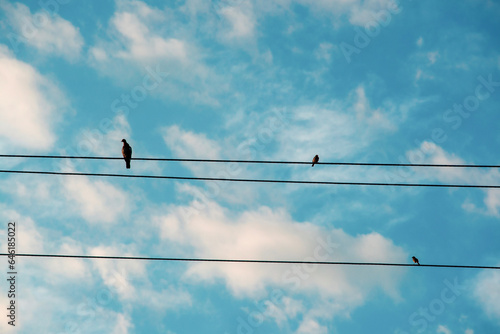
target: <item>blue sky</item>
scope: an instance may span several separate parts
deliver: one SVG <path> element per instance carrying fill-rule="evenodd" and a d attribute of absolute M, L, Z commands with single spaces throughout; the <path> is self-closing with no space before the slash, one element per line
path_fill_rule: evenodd
<path fill-rule="evenodd" d="M 19 2 L 0 0 L 0 151 L 4 154 L 24 154 L 120 156 L 122 137 L 132 145 L 134 157 L 152 157 L 310 161 L 316 153 L 321 161 L 390 162 L 450 164 L 500 164 L 496 154 L 500 141 L 498 127 L 500 104 L 500 2 L 491 0 L 438 1 L 384 0 L 274 0 L 85 1 L 57 0 Z M 180 182 L 165 180 L 46 176 L 2 174 L 0 185 L 0 247 L 6 250 L 8 220 L 18 222 L 18 253 L 70 254 L 410 263 L 414 254 L 422 263 L 500 265 L 500 191 L 489 189 L 410 188 Z M 325 333 L 462 334 L 495 333 L 500 329 L 500 272 L 458 269 L 224 264 L 21 258 L 18 267 L 18 324 L 14 330 L 5 319 L 0 322 L 1 333 Z M 133 161 L 131 170 L 126 170 L 123 161 L 1 159 L 1 169 L 13 169 L 244 178 L 421 183 L 500 184 L 500 173 L 495 169 L 436 169 L 314 166 L 200 164 Z M 8 305 L 6 281 L 1 282 L 0 305 Z"/>

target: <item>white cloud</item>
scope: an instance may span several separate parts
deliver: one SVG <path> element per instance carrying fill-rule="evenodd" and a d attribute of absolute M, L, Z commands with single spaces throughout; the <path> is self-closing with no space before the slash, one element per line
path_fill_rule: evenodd
<path fill-rule="evenodd" d="M 424 42 L 424 41 L 423 37 L 419 37 L 416 43 L 418 47 L 422 47 L 422 46 Z"/>
<path fill-rule="evenodd" d="M 421 69 L 417 69 L 416 75 L 415 76 L 415 80 L 417 81 L 421 78 L 422 74 L 422 70 Z"/>
<path fill-rule="evenodd" d="M 96 305 L 92 294 L 86 295 L 87 289 L 92 289 L 93 283 L 93 278 L 88 270 L 86 260 L 74 259 L 56 259 L 25 258 L 17 262 L 17 269 L 21 274 L 18 278 L 18 287 L 23 286 L 29 287 L 29 289 L 23 289 L 16 299 L 17 305 L 21 306 L 17 324 L 15 328 L 19 331 L 32 333 L 37 332 L 59 332 L 65 329 L 65 325 L 73 323 L 70 319 L 75 319 L 79 329 L 86 333 L 85 328 L 90 325 L 95 329 L 102 329 L 102 332 L 110 332 L 107 323 L 102 318 L 110 319 L 108 311 Z M 0 216 L 3 221 L 13 220 L 16 224 L 17 253 L 53 254 L 84 254 L 79 243 L 67 237 L 59 238 L 60 230 L 54 235 L 52 230 L 40 227 L 31 217 L 19 214 L 16 210 L 7 209 L 0 204 Z M 6 229 L 0 229 L 0 249 L 6 249 Z M 98 313 L 99 317 L 93 317 L 91 321 L 82 321 L 90 318 L 82 318 L 82 313 L 88 311 L 87 316 Z M 3 327 L 5 322 L 1 322 L 0 329 L 4 333 L 10 333 Z M 0 297 L 0 304 L 5 305 L 7 300 Z M 52 242 L 57 239 L 57 243 Z M 78 289 L 73 288 L 78 285 Z"/>
<path fill-rule="evenodd" d="M 60 260 L 65 262 L 63 267 L 59 261 L 51 261 L 47 263 L 46 267 L 51 280 L 55 282 L 60 282 L 59 285 L 64 283 L 61 281 L 67 282 L 71 280 L 87 280 L 91 278 L 88 263 L 81 259 L 71 258 L 67 258 L 67 259 Z M 61 244 L 57 251 L 53 250 L 56 254 L 75 255 L 80 255 L 85 254 L 83 247 L 78 241 L 66 237 L 61 239 Z"/>
<path fill-rule="evenodd" d="M 0 137 L 4 142 L 0 146 L 4 152 L 18 148 L 37 150 L 47 150 L 51 148 L 56 140 L 56 136 L 53 130 L 54 126 L 60 118 L 66 103 L 64 97 L 55 85 L 49 80 L 36 71 L 33 67 L 21 61 L 17 60 L 5 46 L 0 45 L 0 90 L 2 94 L 0 101 Z"/>
<path fill-rule="evenodd" d="M 166 39 L 152 33 L 144 20 L 151 19 L 153 10 L 148 8 L 149 12 L 143 13 L 139 12 L 140 17 L 136 13 L 124 12 L 116 13 L 112 20 L 112 24 L 125 40 L 126 50 L 117 52 L 117 56 L 120 57 L 142 61 L 146 61 L 164 58 L 185 62 L 187 57 L 186 45 L 183 41 L 173 38 Z M 144 8 L 145 4 L 140 7 Z"/>
<path fill-rule="evenodd" d="M 465 334 L 474 334 L 474 330 L 470 329 L 466 329 L 464 333 Z"/>
<path fill-rule="evenodd" d="M 396 6 L 397 2 L 393 0 L 324 0 L 294 0 L 290 3 L 296 2 L 310 7 L 320 14 L 328 13 L 337 17 L 345 14 L 351 24 L 359 26 L 364 26 L 371 21 L 376 21 L 383 11 L 387 11 L 390 15 L 393 15 L 401 9 Z"/>
<path fill-rule="evenodd" d="M 84 43 L 83 39 L 78 29 L 73 26 L 69 21 L 63 19 L 57 14 L 53 13 L 50 15 L 45 10 L 41 10 L 31 15 L 30 9 L 25 5 L 20 3 L 13 5 L 5 1 L 1 1 L 0 6 L 7 14 L 8 19 L 19 36 L 23 36 L 21 40 L 34 47 L 42 53 L 57 55 L 72 61 L 78 58 Z"/>
<path fill-rule="evenodd" d="M 446 326 L 440 325 L 439 325 L 437 329 L 437 333 L 440 334 L 450 334 L 452 333 L 451 330 L 449 330 Z"/>
<path fill-rule="evenodd" d="M 216 2 L 201 0 L 186 0 L 183 5 L 179 9 L 179 11 L 188 14 L 193 21 L 196 21 L 197 15 L 210 13 L 212 11 L 216 11 L 221 6 L 222 2 Z"/>
<path fill-rule="evenodd" d="M 256 22 L 253 13 L 251 2 L 242 2 L 237 6 L 229 6 L 223 7 L 218 11 L 229 23 L 230 29 L 226 31 L 223 31 L 223 36 L 228 39 L 235 39 L 239 40 L 244 39 L 250 39 L 254 38 Z"/>
<path fill-rule="evenodd" d="M 322 42 L 315 51 L 315 55 L 317 59 L 327 61 L 325 62 L 329 62 L 331 61 L 331 57 L 333 52 L 338 52 L 338 48 L 337 46 L 327 42 Z"/>
<path fill-rule="evenodd" d="M 219 42 L 231 47 L 243 50 L 252 58 L 254 64 L 259 64 L 259 66 L 267 66 L 272 64 L 273 60 L 273 55 L 270 49 L 259 49 L 258 39 L 261 35 L 259 29 L 259 20 L 271 13 L 275 13 L 280 10 L 281 5 L 278 0 L 274 1 L 252 1 L 231 0 L 227 1 L 214 2 L 215 14 L 214 18 L 209 17 L 208 22 L 214 20 L 214 24 L 207 24 L 202 28 L 210 31 L 214 31 Z"/>
<path fill-rule="evenodd" d="M 474 285 L 474 295 L 476 299 L 485 312 L 487 314 L 491 317 L 496 319 L 500 321 L 500 303 L 498 302 L 500 299 L 500 273 L 497 271 L 484 271 L 479 274 Z"/>
<path fill-rule="evenodd" d="M 8 324 L 8 321 L 12 321 L 10 320 L 12 319 L 5 317 L 4 321 L 0 321 L 0 329 L 1 333 L 9 334 L 10 333 L 18 333 L 22 325 L 18 323 L 17 322 L 15 327 Z M 6 309 L 10 302 L 10 299 L 7 298 L 7 293 L 4 293 L 0 295 L 0 305 L 5 306 Z"/>
<path fill-rule="evenodd" d="M 188 292 L 174 288 L 172 285 L 164 289 L 147 289 L 143 287 L 139 292 L 137 299 L 137 303 L 145 306 L 154 310 L 159 311 L 165 312 L 167 310 L 177 310 L 182 307 L 187 307 L 192 306 L 192 297 Z"/>
<path fill-rule="evenodd" d="M 324 162 L 334 157 L 338 159 L 360 152 L 380 136 L 397 129 L 397 125 L 405 116 L 405 105 L 397 106 L 389 102 L 385 102 L 375 108 L 371 106 L 366 88 L 362 85 L 350 92 L 345 102 L 335 100 L 328 104 L 319 106 L 315 105 L 300 106 L 290 110 L 272 109 L 265 113 L 258 114 L 243 110 L 226 122 L 225 130 L 233 135 L 218 135 L 224 139 L 215 140 L 202 134 L 185 130 L 176 125 L 161 130 L 166 144 L 178 157 L 187 157 L 217 159 L 280 160 L 311 160 L 316 152 Z M 228 178 L 272 178 L 269 174 L 263 174 L 261 169 L 229 165 L 189 163 L 185 165 L 197 176 Z M 253 203 L 258 190 L 252 184 L 211 184 L 210 192 L 233 202 L 238 199 L 243 199 L 239 203 Z M 312 178 L 338 180 L 346 177 L 347 170 L 343 172 L 324 169 L 322 170 L 309 170 Z M 290 178 L 304 178 L 304 170 L 294 169 Z M 272 199 L 279 199 L 279 194 Z M 328 146 L 324 143 L 335 143 Z M 197 197 L 203 201 L 202 196 Z"/>
<path fill-rule="evenodd" d="M 296 0 L 296 2 L 309 6 L 317 10 L 335 11 L 336 9 L 340 12 L 346 12 L 351 7 L 355 7 L 359 2 L 359 0 Z"/>
<path fill-rule="evenodd" d="M 286 323 L 288 319 L 294 319 L 299 314 L 304 312 L 304 308 L 303 304 L 300 300 L 296 300 L 289 297 L 283 297 L 280 301 L 274 300 L 276 301 L 267 300 L 263 302 L 266 307 L 265 311 L 263 312 L 264 316 L 274 320 L 278 326 L 282 327 Z"/>
<path fill-rule="evenodd" d="M 176 125 L 162 128 L 163 137 L 166 144 L 177 158 L 204 159 L 215 159 L 230 158 L 231 154 L 234 150 L 229 143 L 220 143 L 207 137 L 206 135 L 184 130 Z M 206 184 L 209 190 L 187 185 L 182 185 L 178 187 L 179 191 L 191 194 L 200 200 L 205 201 L 207 197 L 227 200 L 231 202 L 248 203 L 254 192 L 245 187 L 240 184 L 218 183 L 208 181 Z M 244 168 L 238 166 L 224 165 L 213 163 L 191 163 L 187 162 L 182 164 L 187 168 L 195 175 L 200 177 L 223 178 L 231 178 L 243 174 Z"/>
<path fill-rule="evenodd" d="M 93 260 L 93 265 L 97 270 L 105 285 L 112 291 L 118 295 L 120 300 L 125 304 L 130 304 L 141 305 L 155 311 L 164 313 L 167 310 L 175 309 L 177 310 L 183 307 L 188 307 L 192 305 L 192 297 L 188 292 L 166 283 L 167 279 L 162 280 L 165 286 L 153 287 L 148 277 L 148 272 L 146 269 L 146 262 L 140 261 L 125 261 Z M 100 246 L 90 248 L 89 253 L 93 255 L 116 256 L 139 256 L 135 245 L 123 245 L 115 246 Z"/>
<path fill-rule="evenodd" d="M 44 218 L 52 216 L 57 216 L 64 222 L 82 217 L 91 225 L 103 227 L 108 226 L 127 219 L 134 208 L 134 193 L 128 193 L 123 189 L 103 180 L 95 179 L 90 179 L 86 177 L 65 177 L 59 178 L 55 177 L 44 179 L 23 175 L 11 177 L 5 180 L 0 187 L 1 192 L 10 194 L 15 200 L 16 206 L 25 211 L 37 213 Z M 73 168 L 69 168 L 64 172 L 74 172 Z M 72 241 L 68 241 L 68 248 Z"/>
<path fill-rule="evenodd" d="M 485 204 L 487 209 L 487 213 L 490 215 L 497 216 L 495 217 L 500 217 L 499 209 L 500 207 L 500 190 L 496 189 L 489 189 L 485 191 L 487 195 L 484 201 Z"/>
<path fill-rule="evenodd" d="M 90 54 L 96 61 L 101 62 L 108 60 L 108 58 L 105 50 L 101 48 L 97 47 L 92 47 L 89 52 Z"/>
<path fill-rule="evenodd" d="M 93 154 L 99 156 L 113 156 L 120 152 L 121 148 L 121 140 L 125 138 L 131 144 L 131 128 L 126 118 L 123 114 L 119 114 L 109 120 L 109 127 L 106 127 L 105 131 L 100 127 L 83 129 L 76 139 L 77 141 L 76 146 L 80 155 L 86 155 Z M 107 120 L 103 118 L 102 122 Z"/>
<path fill-rule="evenodd" d="M 98 180 L 94 181 L 86 177 L 77 177 L 73 178 L 68 178 L 64 184 L 64 192 L 68 198 L 72 201 L 75 206 L 75 210 L 79 211 L 83 218 L 87 220 L 90 224 L 98 224 L 103 223 L 112 224 L 117 223 L 119 219 L 127 218 L 131 209 L 131 202 L 127 194 L 120 189 L 107 182 Z"/>
<path fill-rule="evenodd" d="M 358 145 L 352 141 L 358 132 L 355 128 L 355 121 L 350 115 L 337 110 L 320 108 L 305 106 L 307 107 L 300 107 L 293 111 L 292 120 L 283 132 L 278 134 L 278 139 L 284 149 L 280 151 L 280 156 L 289 158 L 297 157 L 297 160 L 302 160 L 309 159 L 312 153 L 310 152 L 317 152 L 321 157 L 330 156 L 335 156 L 341 158 L 349 154 Z M 324 143 L 336 143 L 325 147 Z M 317 151 L 321 146 L 321 151 Z M 314 136 L 310 135 L 314 132 Z"/>
<path fill-rule="evenodd" d="M 266 259 L 318 261 L 405 262 L 408 257 L 404 250 L 377 233 L 351 236 L 339 229 L 319 227 L 307 222 L 295 222 L 285 210 L 263 207 L 238 213 L 230 212 L 207 198 L 203 204 L 195 200 L 187 206 L 170 206 L 165 214 L 158 214 L 153 219 L 154 225 L 159 227 L 161 238 L 168 241 L 168 249 L 173 249 L 189 257 L 248 259 Z M 298 319 L 300 323 L 297 333 L 309 333 L 328 332 L 321 322 L 338 316 L 347 317 L 356 308 L 364 304 L 374 290 L 382 291 L 395 300 L 401 300 L 398 287 L 405 271 L 395 270 L 388 271 L 371 268 L 286 265 L 278 266 L 259 264 L 234 264 L 199 263 L 190 265 L 184 275 L 187 281 L 208 283 L 223 282 L 236 298 L 248 297 L 259 300 L 264 308 L 263 314 L 282 328 L 290 325 L 290 321 Z M 318 295 L 313 306 L 306 307 L 311 294 Z M 284 293 L 281 297 L 274 298 L 271 289 L 278 289 Z"/>
<path fill-rule="evenodd" d="M 435 164 L 441 164 L 445 165 L 450 164 L 465 164 L 464 160 L 454 154 L 448 153 L 441 147 L 430 141 L 423 141 L 418 148 L 408 151 L 406 154 L 409 163 L 416 164 L 422 163 Z M 440 168 L 438 169 L 415 169 L 415 172 L 423 176 L 448 182 L 452 182 L 458 179 L 464 179 L 466 171 L 464 169 L 452 168 Z"/>
<path fill-rule="evenodd" d="M 112 40 L 109 43 L 104 40 L 98 40 L 98 44 L 90 49 L 90 54 L 97 63 L 109 64 L 108 60 L 117 59 L 122 59 L 141 65 L 158 63 L 159 62 L 176 66 L 189 66 L 194 64 L 192 62 L 195 50 L 184 40 L 179 38 L 167 36 L 160 28 L 165 21 L 169 18 L 169 14 L 162 10 L 151 7 L 140 1 L 121 0 L 116 2 L 118 8 L 109 22 Z"/>
<path fill-rule="evenodd" d="M 99 260 L 93 260 L 93 264 L 97 269 L 105 284 L 114 291 L 116 291 L 122 300 L 133 300 L 136 298 L 137 292 L 135 285 L 133 283 L 134 280 L 142 280 L 146 278 L 146 274 L 145 263 L 140 261 L 121 261 Z M 114 256 L 137 256 L 137 253 L 134 253 L 135 247 L 127 247 L 126 245 L 119 246 L 100 246 L 89 248 L 89 255 Z"/>
<path fill-rule="evenodd" d="M 203 134 L 197 134 L 193 132 L 184 130 L 173 124 L 173 126 L 162 128 L 163 138 L 168 147 L 173 151 L 175 155 L 181 158 L 195 158 L 216 159 L 220 158 L 220 147 L 216 142 L 208 138 Z"/>
<path fill-rule="evenodd" d="M 131 323 L 130 317 L 123 314 L 118 314 L 117 317 L 115 326 L 113 330 L 112 334 L 125 334 L 129 333 L 129 329 L 131 329 L 135 326 Z"/>
<path fill-rule="evenodd" d="M 376 108 L 371 107 L 364 86 L 359 86 L 349 94 L 347 101 L 333 101 L 327 105 L 304 105 L 286 113 L 287 124 L 274 135 L 281 146 L 277 157 L 286 160 L 294 159 L 301 160 L 312 159 L 315 151 L 320 157 L 331 157 L 342 158 L 360 151 L 372 142 L 379 133 L 396 130 L 398 120 L 394 117 L 399 110 L 394 106 L 389 104 Z M 327 145 L 324 143 L 332 143 Z"/>
<path fill-rule="evenodd" d="M 437 60 L 439 57 L 439 52 L 437 51 L 433 52 L 429 52 L 427 53 L 427 57 L 430 63 L 431 64 L 435 64 Z"/>
<path fill-rule="evenodd" d="M 377 19 L 381 11 L 387 11 L 388 15 L 393 15 L 387 9 L 398 8 L 394 6 L 397 2 L 393 0 L 365 0 L 367 1 L 360 2 L 350 10 L 350 16 L 349 20 L 351 24 L 362 26 L 369 24 L 371 22 L 377 22 Z"/>
<path fill-rule="evenodd" d="M 305 318 L 301 323 L 299 327 L 296 332 L 296 334 L 324 334 L 328 333 L 328 329 L 326 327 L 322 326 L 315 320 L 311 318 Z"/>
<path fill-rule="evenodd" d="M 128 313 L 123 314 L 112 311 L 111 301 L 118 299 L 126 310 L 137 307 L 144 307 L 154 311 L 160 312 L 192 305 L 190 293 L 178 289 L 173 285 L 155 287 L 149 282 L 146 270 L 146 262 L 134 261 L 85 260 L 79 259 L 38 259 L 26 258 L 19 262 L 19 270 L 22 274 L 22 285 L 31 287 L 24 291 L 17 300 L 22 309 L 21 321 L 16 329 L 28 332 L 61 332 L 69 328 L 83 332 L 118 333 L 126 333 L 131 331 L 133 322 Z M 90 247 L 68 237 L 60 237 L 60 232 L 47 228 L 40 228 L 30 217 L 23 215 L 0 204 L 0 218 L 4 221 L 17 221 L 18 253 L 27 253 L 114 255 L 139 255 L 135 245 L 104 246 Z M 6 249 L 6 229 L 0 229 L 0 248 Z M 9 328 L 1 324 L 0 330 Z M 58 239 L 57 243 L 46 241 Z M 0 297 L 2 303 L 8 299 Z M 76 232 L 81 236 L 83 231 Z"/>
<path fill-rule="evenodd" d="M 46 235 L 51 232 L 40 228 L 36 222 L 29 216 L 21 214 L 17 211 L 0 206 L 2 213 L 0 217 L 4 220 L 16 223 L 16 238 L 17 242 L 16 253 L 22 253 L 35 254 L 52 253 L 78 255 L 83 254 L 82 249 L 78 242 L 66 237 L 62 238 L 58 244 L 48 243 L 46 241 L 49 237 Z M 56 282 L 66 282 L 69 280 L 77 280 L 89 277 L 86 264 L 80 259 L 64 259 L 64 267 L 56 260 L 49 260 L 45 262 L 29 260 L 33 262 L 28 266 L 29 276 L 41 270 L 45 273 L 43 280 L 52 284 L 56 284 Z M 0 249 L 7 249 L 6 243 L 2 242 L 8 239 L 5 232 L 0 232 Z"/>
<path fill-rule="evenodd" d="M 200 104 L 219 105 L 215 96 L 227 90 L 227 81 L 221 80 L 218 75 L 205 65 L 205 54 L 204 49 L 196 46 L 196 37 L 191 36 L 188 28 L 184 27 L 183 18 L 176 17 L 181 12 L 151 7 L 140 1 L 121 0 L 117 2 L 117 10 L 109 21 L 109 32 L 106 38 L 98 38 L 94 46 L 89 49 L 89 62 L 102 73 L 115 78 L 118 84 L 127 86 L 141 81 L 147 67 L 161 68 L 163 73 L 167 74 L 160 84 L 149 93 L 154 96 L 193 101 Z M 174 31 L 165 29 L 166 20 L 171 26 L 180 27 Z M 129 69 L 123 72 L 123 66 Z"/>
<path fill-rule="evenodd" d="M 76 133 L 72 146 L 68 146 L 61 150 L 61 155 L 96 156 L 110 156 L 121 157 L 122 139 L 126 139 L 128 143 L 132 146 L 133 152 L 132 159 L 148 156 L 148 148 L 135 141 L 132 135 L 132 129 L 125 115 L 120 113 L 112 118 L 104 117 L 99 121 L 95 123 L 95 127 L 85 128 Z M 132 161 L 132 169 L 137 173 L 150 173 L 157 174 L 161 172 L 160 164 L 153 161 Z M 125 165 L 124 161 L 120 161 L 112 160 L 99 165 L 102 170 L 106 170 L 107 173 L 118 172 L 123 172 Z M 71 171 L 87 166 L 83 160 L 74 160 L 70 161 L 64 161 L 59 164 L 60 169 L 64 171 Z"/>
<path fill-rule="evenodd" d="M 415 177 L 420 179 L 437 180 L 446 183 L 475 184 L 481 185 L 496 184 L 500 183 L 500 172 L 496 170 L 483 171 L 479 169 L 451 168 L 425 169 L 418 169 L 415 170 Z M 417 164 L 421 163 L 450 165 L 451 164 L 467 164 L 467 162 L 454 154 L 447 153 L 444 149 L 432 142 L 424 140 L 418 148 L 408 151 L 406 155 L 410 163 Z M 462 205 L 463 209 L 471 212 L 500 217 L 500 191 L 497 189 L 484 189 L 486 195 L 483 201 L 486 208 L 481 208 L 467 199 Z M 471 162 L 468 164 L 475 164 Z"/>
<path fill-rule="evenodd" d="M 16 237 L 18 241 L 22 239 L 22 242 L 18 242 L 16 250 L 17 253 L 44 253 L 44 240 L 42 234 L 37 226 L 36 222 L 30 217 L 20 213 L 17 211 L 9 208 L 2 204 L 0 207 L 1 217 L 3 221 L 12 222 L 16 222 Z M 0 235 L 2 238 L 0 241 L 1 249 L 7 250 L 6 240 L 7 242 L 7 230 L 6 228 L 0 231 Z"/>
<path fill-rule="evenodd" d="M 312 261 L 317 260 L 385 262 L 398 262 L 407 260 L 407 254 L 389 240 L 376 233 L 356 236 L 351 236 L 339 229 L 324 229 L 307 222 L 296 222 L 283 210 L 275 210 L 265 207 L 235 215 L 212 201 L 208 201 L 202 208 L 194 201 L 188 206 L 171 206 L 166 214 L 160 215 L 153 219 L 160 231 L 161 238 L 184 248 L 186 253 L 205 258 L 263 259 L 268 260 L 301 260 Z M 394 298 L 399 298 L 397 286 L 404 273 L 399 270 L 381 270 L 366 268 L 328 267 L 329 266 L 315 267 L 292 265 L 279 266 L 260 264 L 227 264 L 201 263 L 191 265 L 185 275 L 192 280 L 212 282 L 222 279 L 235 296 L 262 296 L 267 287 L 274 286 L 297 293 L 317 291 L 328 304 L 333 304 L 332 313 L 344 313 L 364 303 L 369 292 L 375 288 L 380 288 Z M 296 301 L 288 308 L 288 315 L 292 316 L 302 309 Z"/>

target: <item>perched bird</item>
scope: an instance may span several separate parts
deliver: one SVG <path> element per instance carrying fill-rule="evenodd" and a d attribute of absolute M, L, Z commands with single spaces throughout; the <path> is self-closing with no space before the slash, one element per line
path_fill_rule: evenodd
<path fill-rule="evenodd" d="M 315 164 L 318 163 L 319 160 L 319 156 L 317 155 L 315 155 L 312 161 L 312 166 L 313 168 Z"/>
<path fill-rule="evenodd" d="M 412 258 L 414 263 L 418 265 L 420 265 L 419 261 L 414 255 Z"/>
<path fill-rule="evenodd" d="M 132 150 L 131 146 L 127 143 L 125 139 L 122 139 L 123 145 L 122 150 L 122 154 L 125 160 L 127 169 L 130 169 L 130 163 L 132 155 Z"/>

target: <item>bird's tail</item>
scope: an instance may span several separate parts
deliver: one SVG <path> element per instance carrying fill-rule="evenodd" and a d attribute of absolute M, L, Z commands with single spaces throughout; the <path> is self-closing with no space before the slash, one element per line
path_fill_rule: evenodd
<path fill-rule="evenodd" d="M 129 169 L 130 169 L 130 160 L 127 160 L 126 163 L 126 168 Z"/>
<path fill-rule="evenodd" d="M 314 163 L 313 162 L 312 167 L 314 167 Z"/>

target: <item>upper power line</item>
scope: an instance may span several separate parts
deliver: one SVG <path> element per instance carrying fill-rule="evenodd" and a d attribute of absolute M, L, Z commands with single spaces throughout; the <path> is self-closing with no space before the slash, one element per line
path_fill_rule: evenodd
<path fill-rule="evenodd" d="M 422 164 L 400 163 L 382 163 L 360 162 L 318 162 L 315 164 L 322 165 L 353 166 L 370 166 L 393 167 L 424 167 L 447 168 L 500 168 L 500 165 L 489 165 L 485 164 L 481 165 L 459 164 Z M 310 165 L 311 161 L 290 161 L 256 160 L 241 160 L 219 159 L 194 159 L 172 158 L 133 158 L 130 160 L 143 161 L 154 161 L 177 162 L 189 162 L 212 163 L 231 163 L 254 164 L 281 164 Z M 1 154 L 0 158 L 27 158 L 50 159 L 73 159 L 96 160 L 123 160 L 123 157 L 106 157 L 84 156 L 65 156 L 43 155 L 13 155 Z"/>
<path fill-rule="evenodd" d="M 76 255 L 54 254 L 15 254 L 16 257 L 58 258 L 100 259 L 111 260 L 125 260 L 148 261 L 192 262 L 208 262 L 231 263 L 248 263 L 271 264 L 297 264 L 320 265 L 338 265 L 361 266 L 381 266 L 404 267 L 422 267 L 445 268 L 479 269 L 500 270 L 500 267 L 496 266 L 461 265 L 439 264 L 423 264 L 417 265 L 405 263 L 382 263 L 360 262 L 348 262 L 326 261 L 307 261 L 285 260 L 267 260 L 245 259 L 195 258 L 154 257 L 126 256 L 114 256 L 92 255 Z M 7 256 L 11 254 L 1 253 L 0 256 Z"/>

